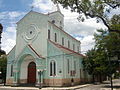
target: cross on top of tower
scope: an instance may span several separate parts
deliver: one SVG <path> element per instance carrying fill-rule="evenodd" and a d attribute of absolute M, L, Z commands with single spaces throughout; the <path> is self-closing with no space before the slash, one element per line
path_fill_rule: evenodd
<path fill-rule="evenodd" d="M 61 12 L 59 5 L 57 3 L 56 8 L 57 6 L 57 11 L 60 11 Z"/>
<path fill-rule="evenodd" d="M 52 7 L 52 12 L 57 11 L 61 12 L 60 8 L 58 4 L 53 4 Z"/>
<path fill-rule="evenodd" d="M 33 10 L 34 6 L 32 4 L 31 8 L 31 12 Z"/>

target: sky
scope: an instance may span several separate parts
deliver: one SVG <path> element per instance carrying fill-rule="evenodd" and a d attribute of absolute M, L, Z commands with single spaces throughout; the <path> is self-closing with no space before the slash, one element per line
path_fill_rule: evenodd
<path fill-rule="evenodd" d="M 54 7 L 55 7 L 51 1 L 52 0 L 0 0 L 0 23 L 2 23 L 3 27 L 4 27 L 2 35 L 2 49 L 6 51 L 7 54 L 12 48 L 13 48 L 16 43 L 16 23 L 26 14 L 32 9 L 34 11 L 36 11 L 42 13 L 46 13 L 54 11 Z M 81 41 L 81 52 L 84 53 L 88 50 L 89 50 L 94 47 L 94 37 L 93 35 L 96 31 L 96 29 L 105 28 L 105 26 L 101 23 L 96 23 L 96 20 L 94 19 L 90 19 L 86 20 L 83 22 L 79 22 L 77 19 L 77 17 L 80 15 L 77 13 L 72 13 L 69 9 L 67 10 L 62 8 L 59 4 L 61 12 L 64 14 L 64 26 L 65 24 L 64 30 L 73 36 L 77 39 Z M 33 6 L 35 8 L 30 8 Z"/>

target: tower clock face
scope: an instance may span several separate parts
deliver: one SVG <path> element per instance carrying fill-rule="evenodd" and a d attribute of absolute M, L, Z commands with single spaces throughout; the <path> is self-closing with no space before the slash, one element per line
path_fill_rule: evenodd
<path fill-rule="evenodd" d="M 34 38 L 37 33 L 36 34 L 36 30 L 34 26 L 30 26 L 26 32 L 26 37 L 27 39 L 31 39 Z"/>

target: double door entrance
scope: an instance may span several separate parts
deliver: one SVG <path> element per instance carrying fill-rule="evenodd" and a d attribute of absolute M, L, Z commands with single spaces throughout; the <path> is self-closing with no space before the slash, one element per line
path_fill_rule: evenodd
<path fill-rule="evenodd" d="M 27 75 L 28 79 L 27 77 L 27 83 L 36 83 L 36 66 L 35 62 L 30 62 L 28 65 L 28 77 Z"/>

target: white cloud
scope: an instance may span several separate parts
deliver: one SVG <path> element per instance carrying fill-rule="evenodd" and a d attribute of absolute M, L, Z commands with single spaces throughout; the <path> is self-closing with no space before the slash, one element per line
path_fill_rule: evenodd
<path fill-rule="evenodd" d="M 18 19 L 22 17 L 20 16 L 22 16 L 26 13 L 22 12 L 19 12 L 14 11 L 10 12 L 1 12 L 0 15 L 0 19 L 2 19 L 2 21 L 1 21 L 3 25 L 4 29 L 3 27 L 2 40 L 2 45 L 1 43 L 2 50 L 5 50 L 7 54 L 12 48 L 13 48 L 16 42 L 15 39 L 16 41 L 16 24 L 15 24 Z"/>
<path fill-rule="evenodd" d="M 92 35 L 90 35 L 83 38 L 77 37 L 76 38 L 76 39 L 81 41 L 81 51 L 82 53 L 86 53 L 86 51 L 87 51 L 94 47 L 95 43 L 94 38 L 93 40 L 94 36 Z"/>
<path fill-rule="evenodd" d="M 16 27 L 12 27 L 14 26 L 10 27 L 7 27 L 6 30 L 8 32 L 15 33 L 16 29 Z"/>
<path fill-rule="evenodd" d="M 52 4 L 51 0 L 33 0 L 32 6 L 35 8 L 37 8 L 43 11 L 47 11 L 51 10 L 52 6 Z"/>
<path fill-rule="evenodd" d="M 7 28 L 8 32 L 3 32 L 2 35 L 2 49 L 6 51 L 7 54 L 14 46 L 16 42 L 15 40 L 16 38 L 16 33 L 15 35 L 16 31 L 14 27 L 9 27 Z M 11 33 L 11 28 L 13 28 L 12 31 Z"/>
<path fill-rule="evenodd" d="M 101 23 L 96 23 L 96 19 L 95 18 L 93 19 L 88 19 L 83 22 L 79 22 L 77 19 L 77 16 L 78 18 L 79 14 L 74 12 L 73 13 L 69 10 L 63 9 L 61 6 L 61 10 L 65 17 L 65 22 L 64 20 L 65 24 L 64 22 L 65 26 L 65 31 L 66 31 L 72 35 L 75 36 L 73 35 L 78 36 L 75 38 L 81 41 L 81 49 L 82 53 L 84 53 L 88 50 L 89 50 L 94 47 L 95 43 L 93 39 L 94 36 L 93 36 L 97 29 L 103 28 L 107 28 Z"/>
<path fill-rule="evenodd" d="M 9 18 L 15 18 L 25 14 L 26 13 L 22 12 L 12 11 L 14 12 L 10 12 L 7 14 L 11 17 Z"/>

